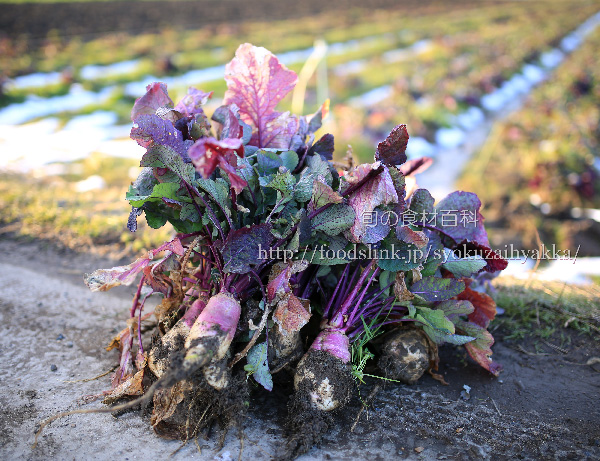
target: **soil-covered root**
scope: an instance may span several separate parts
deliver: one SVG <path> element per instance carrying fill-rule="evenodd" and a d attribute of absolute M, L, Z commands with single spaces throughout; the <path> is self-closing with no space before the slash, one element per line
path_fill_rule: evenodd
<path fill-rule="evenodd" d="M 153 340 L 152 347 L 148 355 L 148 366 L 154 375 L 159 378 L 166 374 L 171 367 L 171 362 L 175 354 L 180 353 L 184 348 L 192 327 L 196 320 L 206 306 L 207 300 L 204 296 L 196 300 L 190 307 L 181 319 L 165 333 L 162 337 L 158 337 L 159 331 Z"/>
<path fill-rule="evenodd" d="M 154 341 L 152 346 L 148 355 L 148 367 L 157 378 L 161 377 L 171 368 L 171 361 L 176 353 L 181 353 L 184 349 L 186 339 L 189 334 L 189 328 L 182 322 L 174 325 L 164 336 Z"/>
<path fill-rule="evenodd" d="M 287 442 L 278 455 L 278 459 L 294 459 L 320 443 L 324 434 L 333 426 L 335 413 L 343 408 L 349 401 L 355 388 L 351 373 L 351 365 L 325 351 L 310 349 L 298 363 L 294 380 L 295 392 L 288 404 L 288 418 L 286 424 Z"/>
<path fill-rule="evenodd" d="M 299 331 L 283 333 L 277 324 L 269 330 L 269 357 L 268 357 L 271 373 L 276 373 L 289 364 L 299 359 L 302 355 L 304 351 Z"/>
<path fill-rule="evenodd" d="M 162 437 L 186 441 L 196 437 L 204 431 L 209 431 L 214 423 L 218 423 L 224 432 L 233 426 L 241 429 L 248 405 L 249 391 L 244 372 L 232 376 L 228 374 L 228 385 L 219 390 L 215 389 L 205 378 L 206 370 L 202 370 L 189 379 L 181 381 L 168 388 L 156 390 L 153 401 L 154 405 L 151 423 L 156 433 Z"/>
<path fill-rule="evenodd" d="M 230 293 L 222 292 L 211 297 L 204 309 L 194 323 L 186 340 L 185 345 L 186 353 L 181 367 L 184 372 L 191 373 L 207 365 L 214 360 L 221 360 L 228 352 L 237 328 L 241 313 L 241 305 Z"/>
<path fill-rule="evenodd" d="M 378 366 L 383 372 L 385 377 L 399 381 L 406 384 L 415 384 L 420 378 L 430 367 L 430 360 L 431 354 L 429 342 L 425 334 L 422 330 L 414 328 L 409 329 L 399 329 L 392 332 L 387 335 L 383 343 L 381 350 L 381 355 L 378 361 Z"/>

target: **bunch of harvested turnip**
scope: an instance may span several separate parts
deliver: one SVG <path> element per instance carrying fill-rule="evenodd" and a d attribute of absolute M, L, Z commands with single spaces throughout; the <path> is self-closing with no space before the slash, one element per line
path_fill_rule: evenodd
<path fill-rule="evenodd" d="M 103 400 L 109 407 L 75 412 L 113 411 L 140 406 L 152 410 L 151 423 L 158 435 L 188 440 L 219 422 L 224 428 L 241 425 L 254 388 L 274 389 L 273 374 L 285 369 L 294 373 L 294 394 L 290 397 L 289 436 L 282 453 L 286 458 L 301 454 L 317 443 L 361 382 L 368 361 L 379 364 L 382 379 L 414 383 L 426 369 L 437 366 L 437 345 L 445 342 L 465 346 L 473 359 L 495 375 L 500 368 L 490 358 L 493 339 L 486 329 L 496 312 L 492 298 L 470 288 L 471 278 L 483 271 L 494 273 L 507 265 L 489 247 L 476 194 L 456 191 L 436 204 L 427 190 L 417 188 L 413 175 L 428 167 L 430 159 L 406 160 L 408 134 L 404 125 L 397 126 L 375 151 L 375 162 L 354 167 L 333 163 L 334 137 L 328 134 L 314 139 L 328 110 L 328 101 L 311 117 L 276 111 L 276 104 L 293 89 L 297 77 L 265 49 L 244 44 L 226 69 L 227 88 L 223 105 L 214 111 L 211 124 L 202 107 L 213 94 L 190 88 L 186 96 L 175 106 L 162 83 L 153 83 L 133 107 L 131 137 L 148 150 L 141 159 L 142 172 L 126 194 L 132 208 L 127 227 L 134 233 L 142 213 L 151 228 L 171 223 L 177 236 L 128 265 L 94 272 L 84 279 L 92 291 L 104 291 L 119 285 L 139 284 L 126 327 L 109 345 L 120 351 L 120 362 Z M 143 312 L 150 295 L 162 298 L 154 312 Z M 302 430 L 302 420 L 309 415 L 314 424 L 312 434 Z M 447 218 L 440 223 L 431 218 L 442 214 Z"/>

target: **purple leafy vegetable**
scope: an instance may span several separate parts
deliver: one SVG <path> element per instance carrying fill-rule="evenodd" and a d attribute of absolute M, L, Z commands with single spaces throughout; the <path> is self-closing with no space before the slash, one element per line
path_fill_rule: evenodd
<path fill-rule="evenodd" d="M 137 99 L 131 113 L 131 120 L 135 122 L 140 115 L 154 115 L 157 109 L 161 107 L 173 108 L 173 102 L 168 94 L 166 84 L 158 82 L 156 82 L 147 86 L 147 91 L 145 95 Z"/>
<path fill-rule="evenodd" d="M 247 44 L 239 46 L 234 59 L 226 67 L 225 78 L 227 82 L 228 89 L 225 94 L 225 104 L 235 104 L 239 107 L 242 120 L 250 125 L 253 129 L 253 135 L 250 144 L 262 148 L 270 147 L 287 149 L 298 128 L 298 121 L 296 117 L 289 114 L 275 111 L 277 105 L 294 87 L 297 81 L 297 75 L 292 71 L 287 69 L 275 56 L 265 49 Z"/>

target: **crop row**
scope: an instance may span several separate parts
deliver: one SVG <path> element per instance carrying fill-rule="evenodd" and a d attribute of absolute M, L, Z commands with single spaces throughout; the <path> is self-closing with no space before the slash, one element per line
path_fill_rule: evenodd
<path fill-rule="evenodd" d="M 335 79 L 330 85 L 334 102 L 345 101 L 363 92 L 389 84 L 388 97 L 365 110 L 365 106 L 354 109 L 347 107 L 340 108 L 338 120 L 340 139 L 355 146 L 368 140 L 368 147 L 392 126 L 401 123 L 407 123 L 411 136 L 422 137 L 434 143 L 437 129 L 455 124 L 458 115 L 473 106 L 488 110 L 495 109 L 494 102 L 489 95 L 522 69 L 523 64 L 542 61 L 552 68 L 556 63 L 552 60 L 561 59 L 554 54 L 546 52 L 559 43 L 564 36 L 587 18 L 597 11 L 597 7 L 581 4 L 576 7 L 572 5 L 557 5 L 557 14 L 549 17 L 532 9 L 528 15 L 516 14 L 506 21 L 496 21 L 475 32 L 469 31 L 443 36 L 429 44 L 428 49 L 415 58 L 398 62 L 390 62 L 377 58 L 371 59 L 360 72 Z"/>
<path fill-rule="evenodd" d="M 498 239 L 513 240 L 530 247 L 538 245 L 536 228 L 545 244 L 555 243 L 561 247 L 575 249 L 581 244 L 580 255 L 600 254 L 600 228 L 600 123 L 600 63 L 597 58 L 597 51 L 600 44 L 600 31 L 596 31 L 581 48 L 563 63 L 550 80 L 535 90 L 524 107 L 513 114 L 495 129 L 478 155 L 468 164 L 459 185 L 467 190 L 477 190 L 485 206 L 489 226 L 497 228 Z"/>
<path fill-rule="evenodd" d="M 6 85 L 0 104 L 23 100 L 33 89 L 27 85 L 37 84 L 44 86 L 33 91 L 41 97 L 68 93 L 71 83 L 79 83 L 89 90 L 97 91 L 104 87 L 143 79 L 146 74 L 158 77 L 181 75 L 190 71 L 224 64 L 230 59 L 238 44 L 246 41 L 263 46 L 278 54 L 285 52 L 310 48 L 316 37 L 322 37 L 328 44 L 362 40 L 357 46 L 329 57 L 329 65 L 335 66 L 350 60 L 365 59 L 370 56 L 380 56 L 387 51 L 405 47 L 420 40 L 450 35 L 459 31 L 472 33 L 476 36 L 483 35 L 490 25 L 529 16 L 531 7 L 518 5 L 504 6 L 492 5 L 476 9 L 456 9 L 440 12 L 430 11 L 432 7 L 408 16 L 402 11 L 347 12 L 335 15 L 325 14 L 306 20 L 295 20 L 210 27 L 195 31 L 165 30 L 159 33 L 136 36 L 117 34 L 88 42 L 79 39 L 53 35 L 42 49 L 29 51 L 26 41 L 0 40 L 0 67 L 7 78 L 26 72 L 45 72 L 43 76 L 34 75 L 32 79 L 21 78 L 22 85 Z"/>

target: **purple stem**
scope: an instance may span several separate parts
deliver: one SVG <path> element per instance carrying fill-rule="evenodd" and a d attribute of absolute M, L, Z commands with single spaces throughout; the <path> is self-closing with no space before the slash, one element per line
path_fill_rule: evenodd
<path fill-rule="evenodd" d="M 354 299 L 363 285 L 365 280 L 369 274 L 372 268 L 376 264 L 377 260 L 372 260 L 363 271 L 358 281 L 349 296 L 345 298 L 346 300 L 340 308 L 338 315 L 346 315 L 351 306 L 355 304 Z M 368 284 L 365 288 L 365 293 L 368 286 Z M 372 277 L 369 281 L 369 284 L 372 280 Z M 363 294 L 360 299 L 362 300 Z"/>
<path fill-rule="evenodd" d="M 416 223 L 412 223 L 412 225 L 429 229 L 430 230 L 436 231 L 451 239 L 454 242 L 456 242 L 453 237 L 448 234 L 440 229 L 434 226 L 426 224 L 427 223 L 418 222 L 414 222 Z"/>
<path fill-rule="evenodd" d="M 324 311 L 323 316 L 324 319 L 328 318 L 329 312 L 333 304 L 333 303 L 338 291 L 342 285 L 346 277 L 349 270 L 350 265 L 346 265 L 345 269 L 336 286 L 334 292 L 330 298 L 328 303 Z"/>
<path fill-rule="evenodd" d="M 144 353 L 144 350 L 142 342 L 142 335 L 141 328 L 142 314 L 143 308 L 147 299 L 154 293 L 152 292 L 146 295 L 140 304 L 138 318 L 138 326 L 137 324 L 138 331 L 138 335 L 139 349 L 142 354 Z"/>
<path fill-rule="evenodd" d="M 140 281 L 135 295 L 133 301 L 132 307 L 130 311 L 130 318 L 135 318 L 135 313 L 137 309 L 142 288 L 145 280 L 145 275 L 143 275 Z M 133 335 L 130 330 L 129 348 L 126 354 L 125 359 L 121 364 L 125 364 L 129 361 L 131 354 L 131 350 L 133 346 Z M 121 375 L 121 379 L 124 377 L 125 369 L 122 365 Z"/>
<path fill-rule="evenodd" d="M 194 200 L 194 195 L 198 197 L 205 207 L 213 224 L 217 227 L 223 241 L 225 240 L 224 234 L 219 221 L 216 216 L 214 212 L 200 193 L 197 192 L 194 194 L 194 190 L 191 185 L 184 180 L 182 180 L 184 184 L 200 217 L 203 213 L 195 199 Z M 226 218 L 229 220 L 227 214 L 225 214 Z M 230 230 L 232 227 L 230 222 L 230 224 Z"/>
<path fill-rule="evenodd" d="M 308 151 L 308 148 L 305 147 L 303 152 L 301 156 L 297 166 L 296 167 L 292 172 L 292 174 L 296 174 L 300 173 L 300 172 L 304 166 L 304 162 Z"/>
<path fill-rule="evenodd" d="M 362 179 L 357 183 L 355 185 L 351 186 L 343 192 L 341 193 L 342 197 L 346 197 L 360 188 L 367 182 L 380 174 L 384 171 L 383 165 L 381 165 L 376 169 L 371 171 Z"/>
<path fill-rule="evenodd" d="M 197 236 L 201 234 L 201 231 L 196 231 L 198 232 L 195 232 L 187 234 L 180 234 L 178 238 L 180 239 L 178 240 L 183 240 L 187 238 Z"/>
<path fill-rule="evenodd" d="M 354 311 L 350 316 L 348 323 L 353 324 L 355 320 L 361 316 L 373 303 L 379 302 L 383 302 L 379 297 L 389 288 L 395 283 L 393 282 L 387 285 L 387 286 L 380 290 L 370 297 L 370 301 L 359 311 Z"/>
<path fill-rule="evenodd" d="M 135 295 L 133 301 L 132 307 L 130 311 L 130 317 L 133 318 L 137 309 L 138 304 L 142 288 L 145 281 L 145 275 L 143 275 L 138 285 L 138 287 Z"/>

